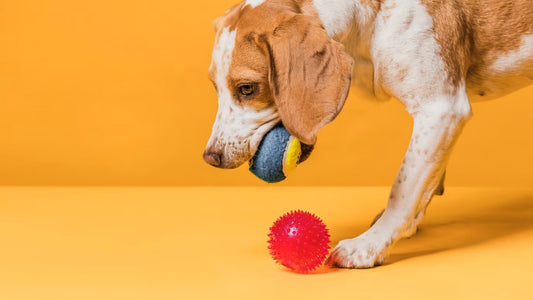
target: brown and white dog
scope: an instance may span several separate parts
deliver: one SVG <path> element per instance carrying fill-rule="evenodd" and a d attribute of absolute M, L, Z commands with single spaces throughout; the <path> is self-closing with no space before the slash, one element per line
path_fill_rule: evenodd
<path fill-rule="evenodd" d="M 397 98 L 415 120 L 410 143 L 391 191 L 386 209 L 373 225 L 363 234 L 355 238 L 341 241 L 333 250 L 328 260 L 331 265 L 353 268 L 367 268 L 383 263 L 392 245 L 401 238 L 414 234 L 433 195 L 442 193 L 445 169 L 452 147 L 472 113 L 469 101 L 499 97 L 533 82 L 533 1 L 529 0 L 248 0 L 231 8 L 214 22 L 216 37 L 209 73 L 218 93 L 218 113 L 203 157 L 209 164 L 223 168 L 234 168 L 249 160 L 253 155 L 264 134 L 281 121 L 290 133 L 306 144 L 314 145 L 319 129 L 335 118 L 342 108 L 351 84 L 366 89 L 378 99 Z"/>

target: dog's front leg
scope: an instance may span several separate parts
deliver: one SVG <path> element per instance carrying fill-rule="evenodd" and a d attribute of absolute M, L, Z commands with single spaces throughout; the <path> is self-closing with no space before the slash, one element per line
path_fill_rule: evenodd
<path fill-rule="evenodd" d="M 421 105 L 411 113 L 414 120 L 413 131 L 408 149 L 390 194 L 387 207 L 380 218 L 363 234 L 355 238 L 341 241 L 333 250 L 328 260 L 329 265 L 351 268 L 367 268 L 382 264 L 388 255 L 389 250 L 395 242 L 414 233 L 425 212 L 426 207 L 438 186 L 445 171 L 445 167 L 452 147 L 471 114 L 470 106 L 465 93 L 463 97 L 453 97 L 440 99 Z"/>

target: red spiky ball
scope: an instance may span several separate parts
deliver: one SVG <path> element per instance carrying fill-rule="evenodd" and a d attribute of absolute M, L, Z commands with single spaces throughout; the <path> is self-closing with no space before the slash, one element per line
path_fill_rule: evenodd
<path fill-rule="evenodd" d="M 320 218 L 308 212 L 298 210 L 287 213 L 276 220 L 270 229 L 268 247 L 273 258 L 276 262 L 289 268 L 294 271 L 301 273 L 307 273 L 312 271 L 324 262 L 329 252 L 329 236 L 328 230 Z"/>

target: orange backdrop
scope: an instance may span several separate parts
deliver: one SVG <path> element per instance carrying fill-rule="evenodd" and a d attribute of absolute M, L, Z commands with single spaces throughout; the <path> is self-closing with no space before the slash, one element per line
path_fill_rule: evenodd
<path fill-rule="evenodd" d="M 18 0 L 1 2 L 0 9 L 0 184 L 23 185 L 264 185 L 244 168 L 230 171 L 220 170 L 207 166 L 201 158 L 217 107 L 215 93 L 207 79 L 207 71 L 214 34 L 210 22 L 236 0 L 201 1 L 167 0 L 143 1 L 116 1 Z M 282 185 L 389 185 L 393 180 L 408 142 L 411 126 L 410 118 L 397 101 L 378 103 L 360 99 L 353 92 L 344 110 L 336 121 L 322 131 L 314 154 Z M 475 115 L 457 145 L 448 170 L 448 185 L 531 185 L 533 164 L 533 86 L 505 98 L 473 105 Z"/>

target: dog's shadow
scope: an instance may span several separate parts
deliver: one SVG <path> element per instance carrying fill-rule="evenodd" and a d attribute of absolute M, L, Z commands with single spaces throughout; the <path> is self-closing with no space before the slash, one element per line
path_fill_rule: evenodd
<path fill-rule="evenodd" d="M 533 191 L 518 197 L 506 197 L 496 203 L 492 202 L 486 206 L 482 198 L 476 199 L 476 205 L 469 205 L 467 209 L 455 202 L 452 207 L 448 207 L 445 212 L 434 218 L 428 212 L 428 219 L 420 225 L 418 232 L 413 237 L 399 241 L 392 250 L 390 255 L 385 264 L 389 264 L 416 257 L 473 246 L 510 235 L 533 229 Z M 345 230 L 340 234 L 345 235 Z M 346 232 L 348 239 L 350 234 Z M 434 199 L 438 201 L 442 199 Z"/>

